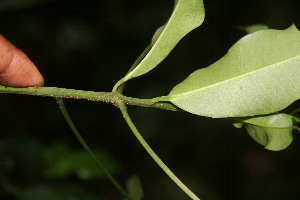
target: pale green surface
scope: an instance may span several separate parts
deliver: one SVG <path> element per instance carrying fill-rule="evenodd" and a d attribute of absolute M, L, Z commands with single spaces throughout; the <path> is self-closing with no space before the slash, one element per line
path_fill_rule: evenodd
<path fill-rule="evenodd" d="M 130 79 L 144 74 L 156 67 L 159 63 L 163 61 L 181 39 L 187 34 L 194 29 L 201 25 L 204 19 L 204 8 L 202 0 L 179 0 L 175 2 L 175 7 L 173 12 L 170 18 L 164 27 L 164 29 L 161 27 L 156 31 L 153 37 L 152 42 L 153 47 L 137 67 L 128 74 L 122 79 L 122 83 Z"/>
<path fill-rule="evenodd" d="M 293 139 L 292 131 L 293 129 L 293 123 L 294 117 L 290 115 L 284 114 L 274 114 L 272 115 L 264 116 L 247 119 L 242 121 L 245 125 L 246 129 L 251 137 L 257 142 L 262 145 L 268 150 L 277 151 L 282 150 L 288 147 L 291 143 Z"/>
<path fill-rule="evenodd" d="M 241 117 L 267 114 L 276 112 L 285 108 L 300 97 L 300 33 L 294 25 L 289 28 L 281 31 L 277 30 L 266 30 L 255 32 L 244 37 L 234 45 L 224 57 L 210 66 L 206 68 L 198 70 L 191 74 L 188 78 L 178 85 L 170 92 L 169 96 L 161 99 L 170 101 L 182 109 L 197 115 L 219 118 L 226 117 Z"/>
<path fill-rule="evenodd" d="M 291 128 L 293 125 L 293 121 L 294 117 L 290 115 L 281 113 L 277 114 L 276 114 L 265 116 L 255 117 L 244 120 L 243 121 L 244 123 L 251 124 L 267 128 Z"/>

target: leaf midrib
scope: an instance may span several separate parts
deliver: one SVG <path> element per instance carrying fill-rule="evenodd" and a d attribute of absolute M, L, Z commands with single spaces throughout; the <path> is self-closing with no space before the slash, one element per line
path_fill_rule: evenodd
<path fill-rule="evenodd" d="M 202 90 L 207 89 L 211 87 L 214 87 L 218 85 L 223 84 L 227 82 L 229 82 L 235 79 L 239 79 L 240 78 L 251 74 L 256 73 L 260 71 L 266 70 L 277 65 L 283 64 L 284 63 L 295 59 L 300 58 L 300 55 L 296 56 L 286 59 L 282 61 L 265 67 L 257 69 L 258 70 L 251 71 L 247 73 L 231 78 L 225 80 L 220 82 L 214 83 L 210 85 L 193 90 L 186 92 L 174 95 L 170 95 L 170 100 L 176 99 L 178 96 L 178 98 L 182 98 L 182 96 L 185 96 L 191 93 L 193 93 Z"/>

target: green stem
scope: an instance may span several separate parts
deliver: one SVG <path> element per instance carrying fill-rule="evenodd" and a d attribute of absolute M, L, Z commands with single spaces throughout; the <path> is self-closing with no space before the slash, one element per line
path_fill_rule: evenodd
<path fill-rule="evenodd" d="M 64 117 L 77 139 L 86 151 L 88 152 L 95 162 L 103 171 L 109 179 L 113 184 L 119 191 L 123 196 L 128 198 L 128 195 L 126 191 L 122 187 L 113 177 L 105 167 L 98 159 L 91 149 L 85 141 L 81 135 L 78 130 L 75 126 L 68 113 L 61 98 L 56 98 L 57 102 Z"/>
<path fill-rule="evenodd" d="M 196 195 L 179 180 L 176 176 L 163 162 L 152 149 L 144 139 L 135 126 L 132 121 L 127 111 L 126 106 L 123 102 L 120 102 L 118 105 L 122 113 L 122 114 L 126 121 L 128 125 L 140 143 L 149 154 L 154 160 L 163 170 L 185 193 L 192 199 L 195 200 L 200 200 Z"/>
<path fill-rule="evenodd" d="M 116 92 L 101 92 L 87 91 L 71 89 L 51 87 L 34 87 L 22 88 L 10 87 L 0 86 L 0 93 L 6 93 L 19 94 L 39 96 L 45 96 L 57 98 L 62 98 L 83 99 L 93 101 L 100 101 L 117 105 L 121 101 L 127 104 L 131 105 L 135 105 L 145 107 L 150 107 L 168 110 L 175 111 L 177 110 L 173 104 L 165 102 L 158 102 L 154 103 L 151 99 L 143 99 L 128 97 Z"/>

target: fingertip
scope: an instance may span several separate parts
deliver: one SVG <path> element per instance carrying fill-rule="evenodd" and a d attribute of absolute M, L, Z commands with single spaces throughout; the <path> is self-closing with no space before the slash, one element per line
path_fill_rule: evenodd
<path fill-rule="evenodd" d="M 17 48 L 13 45 L 7 40 L 6 40 L 2 34 L 0 34 L 0 84 L 2 85 L 20 87 L 43 86 L 44 82 L 44 78 L 43 77 L 37 68 L 27 56 L 24 52 Z"/>

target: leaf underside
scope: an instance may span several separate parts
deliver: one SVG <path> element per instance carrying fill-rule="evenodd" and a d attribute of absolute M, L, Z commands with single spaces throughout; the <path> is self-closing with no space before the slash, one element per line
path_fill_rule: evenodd
<path fill-rule="evenodd" d="M 204 19 L 204 8 L 202 0 L 175 0 L 175 5 L 174 10 L 171 16 L 166 24 L 158 29 L 155 33 L 152 39 L 152 48 L 140 63 L 129 73 L 121 80 L 124 82 L 135 77 L 142 75 L 148 72 L 154 68 L 167 57 L 167 56 L 181 39 L 191 31 L 201 25 Z"/>
<path fill-rule="evenodd" d="M 198 115 L 217 118 L 234 117 L 240 117 L 260 115 L 272 113 L 279 111 L 285 108 L 295 101 L 300 98 L 300 33 L 294 25 L 285 30 L 264 30 L 255 32 L 244 37 L 235 44 L 223 58 L 206 68 L 198 70 L 193 73 L 185 80 L 174 88 L 167 97 L 166 99 L 185 111 Z"/>

